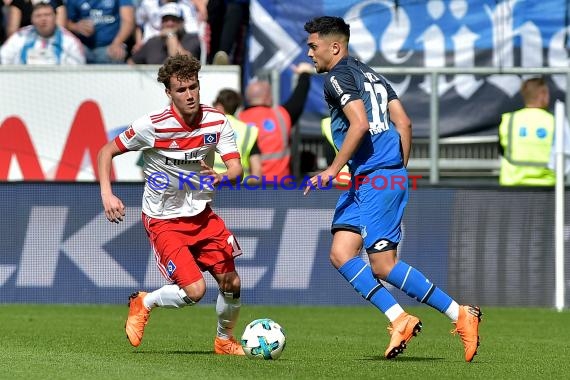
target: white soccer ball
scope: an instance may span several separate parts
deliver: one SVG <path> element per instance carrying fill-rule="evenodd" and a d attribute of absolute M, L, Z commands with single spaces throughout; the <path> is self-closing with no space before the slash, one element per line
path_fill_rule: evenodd
<path fill-rule="evenodd" d="M 272 320 L 267 318 L 254 320 L 247 325 L 241 339 L 241 344 L 245 353 L 248 358 L 255 358 L 267 360 L 274 360 L 280 357 L 286 345 L 286 336 L 284 330 L 279 324 Z"/>

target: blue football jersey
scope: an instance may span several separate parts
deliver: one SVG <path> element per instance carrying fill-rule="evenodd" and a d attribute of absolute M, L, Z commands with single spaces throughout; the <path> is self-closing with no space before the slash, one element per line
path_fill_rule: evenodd
<path fill-rule="evenodd" d="M 369 133 L 364 136 L 360 146 L 348 163 L 351 173 L 356 175 L 383 168 L 391 168 L 403 165 L 403 161 L 399 134 L 389 116 L 388 102 L 398 97 L 384 77 L 375 72 L 372 68 L 352 57 L 345 57 L 326 75 L 324 83 L 324 95 L 331 114 L 331 129 L 334 143 L 339 150 L 342 145 L 349 127 L 349 122 L 342 110 L 347 103 L 360 98 L 364 103 L 369 123 Z"/>

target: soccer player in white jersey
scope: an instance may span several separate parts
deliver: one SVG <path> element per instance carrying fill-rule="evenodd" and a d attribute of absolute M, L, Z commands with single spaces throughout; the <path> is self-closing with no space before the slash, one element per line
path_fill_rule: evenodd
<path fill-rule="evenodd" d="M 165 93 L 172 103 L 168 107 L 150 113 L 134 121 L 128 129 L 103 147 L 99 152 L 98 163 L 102 201 L 107 219 L 118 224 L 125 217 L 125 206 L 112 192 L 110 177 L 112 158 L 127 151 L 139 150 L 143 151 L 145 182 L 142 210 L 142 219 L 161 273 L 172 283 L 150 293 L 139 291 L 129 296 L 129 312 L 125 328 L 130 343 L 136 347 L 140 345 L 151 310 L 156 307 L 179 308 L 196 304 L 205 295 L 206 287 L 202 272 L 207 271 L 214 277 L 220 287 L 216 307 L 218 319 L 214 350 L 215 354 L 244 355 L 243 350 L 232 334 L 240 311 L 240 278 L 235 269 L 234 258 L 241 254 L 239 245 L 220 217 L 211 210 L 209 204 L 212 200 L 215 185 L 222 181 L 236 182 L 243 172 L 232 128 L 224 114 L 211 107 L 200 104 L 200 84 L 197 76 L 202 64 L 195 58 L 184 55 L 177 55 L 168 59 L 158 71 L 158 81 L 165 85 Z M 227 171 L 217 174 L 212 168 L 216 150 L 225 162 Z"/>

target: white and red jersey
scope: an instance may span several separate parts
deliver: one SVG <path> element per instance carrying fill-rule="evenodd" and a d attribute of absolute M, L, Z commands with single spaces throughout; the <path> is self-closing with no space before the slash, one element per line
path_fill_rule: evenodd
<path fill-rule="evenodd" d="M 121 151 L 143 150 L 145 184 L 142 209 L 146 215 L 159 219 L 166 219 L 196 215 L 203 211 L 208 203 L 212 201 L 214 190 L 200 174 L 201 169 L 200 160 L 204 160 L 208 166 L 213 167 L 215 152 L 218 152 L 224 161 L 234 158 L 240 158 L 232 127 L 224 114 L 211 107 L 201 104 L 195 125 L 187 125 L 171 106 L 146 115 L 134 121 L 130 127 L 114 139 Z"/>

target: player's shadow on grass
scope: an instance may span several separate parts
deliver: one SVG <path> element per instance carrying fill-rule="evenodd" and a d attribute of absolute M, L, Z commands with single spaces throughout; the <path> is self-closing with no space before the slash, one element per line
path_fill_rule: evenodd
<path fill-rule="evenodd" d="M 159 354 L 170 355 L 174 354 L 177 355 L 214 355 L 214 352 L 210 350 L 193 350 L 195 351 L 189 350 L 148 350 L 144 351 L 135 351 L 132 353 L 137 354 L 150 354 L 154 355 Z"/>
<path fill-rule="evenodd" d="M 405 362 L 414 362 L 431 361 L 444 360 L 444 358 L 438 357 L 424 357 L 404 356 L 400 356 L 394 359 L 387 359 L 381 355 L 376 355 L 372 356 L 368 356 L 357 360 L 370 361 L 376 361 Z"/>

